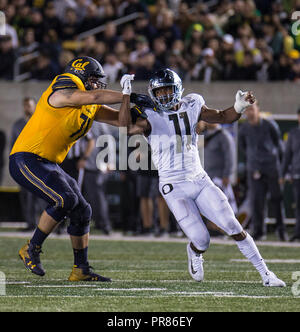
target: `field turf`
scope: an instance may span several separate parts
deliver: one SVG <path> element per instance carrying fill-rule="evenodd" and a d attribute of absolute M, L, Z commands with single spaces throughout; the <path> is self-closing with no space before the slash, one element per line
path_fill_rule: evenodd
<path fill-rule="evenodd" d="M 221 244 L 212 244 L 205 256 L 205 282 L 195 283 L 190 277 L 187 269 L 186 244 L 173 242 L 159 242 L 91 240 L 89 248 L 89 259 L 96 272 L 113 279 L 113 283 L 71 283 L 67 281 L 73 262 L 72 251 L 69 240 L 49 238 L 44 245 L 41 257 L 44 267 L 47 271 L 46 276 L 41 278 L 27 271 L 18 256 L 18 250 L 25 243 L 25 239 L 18 238 L 0 237 L 0 271 L 4 272 L 6 277 L 6 296 L 0 296 L 0 312 L 35 311 L 78 311 L 121 312 L 162 312 L 255 311 L 300 311 L 300 297 L 294 296 L 291 287 L 295 282 L 292 278 L 293 271 L 300 271 L 299 248 L 263 246 L 259 248 L 269 267 L 288 284 L 286 288 L 266 288 L 262 286 L 260 276 L 241 254 L 235 245 Z"/>

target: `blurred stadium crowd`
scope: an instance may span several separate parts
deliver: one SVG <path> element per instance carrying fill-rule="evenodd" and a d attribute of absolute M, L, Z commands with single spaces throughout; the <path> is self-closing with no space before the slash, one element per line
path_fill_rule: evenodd
<path fill-rule="evenodd" d="M 30 78 L 37 80 L 49 80 L 62 71 L 68 61 L 77 55 L 88 55 L 97 59 L 104 67 L 110 82 L 114 82 L 125 72 L 135 73 L 137 80 L 147 80 L 153 71 L 160 67 L 168 67 L 174 70 L 185 80 L 199 80 L 207 82 L 218 80 L 254 80 L 263 81 L 286 80 L 296 81 L 300 79 L 300 38 L 291 33 L 291 14 L 300 9 L 300 0 L 216 0 L 212 1 L 182 0 L 126 0 L 0 0 L 0 10 L 6 14 L 6 36 L 1 36 L 0 49 L 0 78 L 14 79 L 14 63 L 18 57 L 39 51 L 40 55 L 35 59 L 26 63 L 24 70 L 30 72 Z M 78 39 L 79 34 L 104 24 L 104 32 Z M 133 13 L 140 13 L 139 17 L 125 24 L 116 25 L 113 21 Z"/>

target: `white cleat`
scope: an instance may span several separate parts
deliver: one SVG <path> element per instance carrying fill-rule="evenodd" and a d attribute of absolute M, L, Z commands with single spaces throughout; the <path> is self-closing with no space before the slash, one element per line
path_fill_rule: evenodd
<path fill-rule="evenodd" d="M 266 287 L 286 287 L 286 286 L 285 282 L 281 280 L 271 271 L 268 271 L 263 279 L 263 285 Z"/>
<path fill-rule="evenodd" d="M 190 242 L 187 246 L 188 264 L 188 269 L 191 276 L 195 281 L 199 282 L 203 281 L 204 277 L 204 273 L 203 264 L 204 260 L 202 256 L 202 254 L 199 254 L 193 251 L 190 246 Z"/>

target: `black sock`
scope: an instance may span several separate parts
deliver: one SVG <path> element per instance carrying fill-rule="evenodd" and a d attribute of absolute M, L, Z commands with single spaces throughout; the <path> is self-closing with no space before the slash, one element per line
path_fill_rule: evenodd
<path fill-rule="evenodd" d="M 74 257 L 74 265 L 78 266 L 81 265 L 88 265 L 88 247 L 87 247 L 83 249 L 73 249 Z"/>
<path fill-rule="evenodd" d="M 49 234 L 47 234 L 43 232 L 37 227 L 31 240 L 30 239 L 30 243 L 34 246 L 38 246 L 41 247 L 44 241 L 45 241 Z"/>

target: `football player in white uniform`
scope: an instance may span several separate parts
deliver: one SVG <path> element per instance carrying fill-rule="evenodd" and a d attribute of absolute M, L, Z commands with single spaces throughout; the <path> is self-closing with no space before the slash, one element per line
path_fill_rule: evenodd
<path fill-rule="evenodd" d="M 253 265 L 261 275 L 264 286 L 285 287 L 285 283 L 268 269 L 252 238 L 242 227 L 236 218 L 224 194 L 211 180 L 202 167 L 200 162 L 197 143 L 198 137 L 196 130 L 197 125 L 200 120 L 212 123 L 231 123 L 238 120 L 247 107 L 255 102 L 255 98 L 251 92 L 237 91 L 234 106 L 222 111 L 217 110 L 207 107 L 202 96 L 198 94 L 192 94 L 182 97 L 183 89 L 180 77 L 173 71 L 169 69 L 157 71 L 150 81 L 148 92 L 156 107 L 143 110 L 147 118 L 139 118 L 133 125 L 130 113 L 130 106 L 131 82 L 135 75 L 124 75 L 120 81 L 123 91 L 123 97 L 127 102 L 123 103 L 119 115 L 119 122 L 121 127 L 126 127 L 129 135 L 140 134 L 144 135 L 151 147 L 153 163 L 158 170 L 160 182 L 159 187 L 160 191 L 181 228 L 190 241 L 187 246 L 188 264 L 189 273 L 193 279 L 199 282 L 204 279 L 203 260 L 203 253 L 208 249 L 210 241 L 209 233 L 201 217 L 201 214 L 213 222 L 221 229 L 235 240 L 240 251 Z"/>

